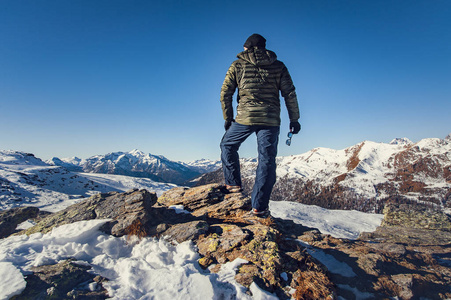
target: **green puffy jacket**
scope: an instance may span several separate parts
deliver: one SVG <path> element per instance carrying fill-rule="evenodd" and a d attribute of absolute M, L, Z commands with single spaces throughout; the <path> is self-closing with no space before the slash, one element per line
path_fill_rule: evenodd
<path fill-rule="evenodd" d="M 235 121 L 244 125 L 255 125 L 280 126 L 280 108 L 279 89 L 284 98 L 288 112 L 290 121 L 296 121 L 300 118 L 296 92 L 291 77 L 286 67 L 282 62 L 277 60 L 275 52 L 255 47 L 237 54 L 238 60 L 234 61 L 227 72 L 221 91 L 221 101 L 224 118 L 227 121 L 231 121 L 234 117 L 232 102 L 234 92 L 238 87 L 238 99 L 237 113 Z"/>

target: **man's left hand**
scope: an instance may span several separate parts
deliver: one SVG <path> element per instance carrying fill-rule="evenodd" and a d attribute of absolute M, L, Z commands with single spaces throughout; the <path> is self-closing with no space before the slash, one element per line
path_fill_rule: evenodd
<path fill-rule="evenodd" d="M 294 133 L 292 134 L 297 134 L 301 130 L 301 126 L 299 122 L 297 121 L 293 122 L 290 122 L 290 132 Z"/>

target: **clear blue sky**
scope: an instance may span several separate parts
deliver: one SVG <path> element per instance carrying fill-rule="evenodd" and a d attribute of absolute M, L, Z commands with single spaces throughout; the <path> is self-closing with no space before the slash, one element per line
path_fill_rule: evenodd
<path fill-rule="evenodd" d="M 267 48 L 274 51 L 288 67 L 296 87 L 300 104 L 302 132 L 294 137 L 291 148 L 285 145 L 288 122 L 286 109 L 282 109 L 282 121 L 279 156 L 303 153 L 315 147 L 342 149 L 364 140 L 387 142 L 396 137 L 407 137 L 414 141 L 430 137 L 444 138 L 451 130 L 451 0 L 400 1 L 322 1 L 179 1 L 55 0 L 51 1 L 0 0 L 0 148 L 31 152 L 41 158 L 77 156 L 81 158 L 118 151 L 129 151 L 136 148 L 148 153 L 163 155 L 171 159 L 188 161 L 201 158 L 218 159 L 220 153 L 218 144 L 224 132 L 219 93 L 226 72 L 249 35 L 259 33 L 267 39 Z M 244 143 L 240 151 L 241 157 L 256 157 L 256 146 L 253 138 Z"/>

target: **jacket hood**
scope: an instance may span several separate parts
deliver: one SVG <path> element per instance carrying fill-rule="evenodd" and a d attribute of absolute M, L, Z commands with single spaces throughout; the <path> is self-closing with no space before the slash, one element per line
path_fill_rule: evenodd
<path fill-rule="evenodd" d="M 248 49 L 244 51 L 239 53 L 237 56 L 238 58 L 246 61 L 257 66 L 270 65 L 276 61 L 277 59 L 277 55 L 272 51 L 266 49 L 254 47 L 255 48 Z"/>

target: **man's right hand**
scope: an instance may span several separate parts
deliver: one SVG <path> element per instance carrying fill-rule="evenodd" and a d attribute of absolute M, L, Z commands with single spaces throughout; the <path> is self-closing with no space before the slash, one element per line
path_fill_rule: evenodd
<path fill-rule="evenodd" d="M 290 122 L 290 132 L 294 133 L 292 134 L 297 134 L 301 130 L 301 126 L 299 122 L 297 121 L 293 122 Z"/>
<path fill-rule="evenodd" d="M 232 123 L 232 121 L 225 121 L 224 127 L 226 131 L 229 129 Z"/>

